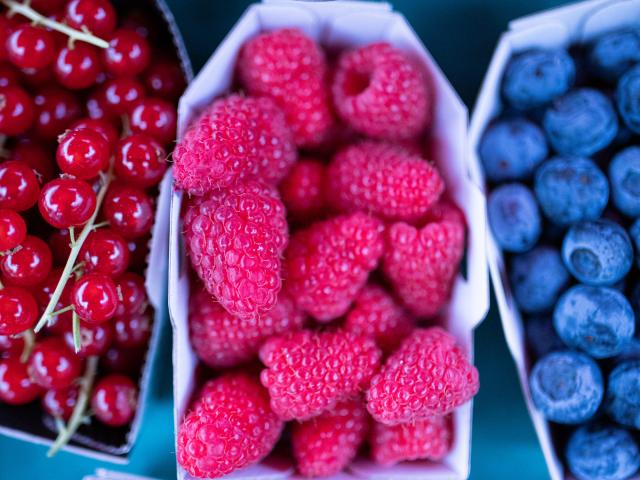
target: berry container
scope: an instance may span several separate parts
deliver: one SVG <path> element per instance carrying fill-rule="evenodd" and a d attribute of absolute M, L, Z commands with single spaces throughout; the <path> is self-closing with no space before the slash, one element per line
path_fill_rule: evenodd
<path fill-rule="evenodd" d="M 481 188 L 479 168 L 471 163 L 467 150 L 467 132 L 468 114 L 466 108 L 402 14 L 394 12 L 390 4 L 352 1 L 310 2 L 283 0 L 268 0 L 250 6 L 215 51 L 181 98 L 178 114 L 179 139 L 199 111 L 217 97 L 231 91 L 237 54 L 243 42 L 260 32 L 285 27 L 298 27 L 328 48 L 353 47 L 377 41 L 386 41 L 410 53 L 425 66 L 435 93 L 434 119 L 428 149 L 438 165 L 450 189 L 453 199 L 465 212 L 468 225 L 467 252 L 463 270 L 467 273 L 456 278 L 452 300 L 443 314 L 445 324 L 469 354 L 473 354 L 473 330 L 485 316 L 489 305 L 485 239 L 485 200 Z M 195 373 L 198 362 L 189 340 L 188 317 L 190 270 L 182 239 L 181 215 L 182 192 L 173 192 L 171 207 L 171 227 L 169 261 L 169 305 L 173 331 L 174 390 L 176 432 L 187 408 L 195 385 Z M 391 468 L 382 468 L 360 458 L 347 471 L 333 478 L 464 479 L 468 478 L 471 441 L 472 404 L 468 403 L 454 412 L 454 444 L 448 456 L 438 463 L 424 462 L 403 463 Z M 274 479 L 297 478 L 290 459 L 272 455 L 262 463 L 233 473 L 230 478 L 245 479 Z M 179 466 L 178 479 L 192 478 Z"/>
<path fill-rule="evenodd" d="M 470 123 L 470 152 L 472 165 L 482 165 L 477 152 L 484 132 L 489 124 L 503 109 L 503 101 L 501 97 L 501 80 L 507 64 L 512 55 L 531 48 L 565 48 L 573 44 L 587 42 L 604 32 L 622 28 L 633 25 L 637 27 L 640 16 L 640 1 L 626 1 L 590 0 L 527 16 L 510 22 L 508 30 L 500 38 L 481 88 Z M 573 478 L 563 464 L 564 453 L 560 444 L 556 444 L 553 430 L 548 422 L 534 406 L 528 380 L 534 361 L 527 348 L 523 318 L 517 307 L 509 281 L 505 257 L 493 237 L 488 225 L 487 254 L 490 272 L 506 340 L 515 363 L 527 407 L 541 446 L 550 476 L 553 480 Z M 476 172 L 479 177 L 484 177 L 484 172 Z"/>
<path fill-rule="evenodd" d="M 148 349 L 144 356 L 142 367 L 138 381 L 139 394 L 138 405 L 134 418 L 128 426 L 116 429 L 94 424 L 89 428 L 80 428 L 63 450 L 76 454 L 118 464 L 127 464 L 129 453 L 133 447 L 143 419 L 146 399 L 150 393 L 150 382 L 153 371 L 153 365 L 163 325 L 167 324 L 167 287 L 169 218 L 171 175 L 167 173 L 159 186 L 160 193 L 156 200 L 156 210 L 154 223 L 149 241 L 145 284 L 149 301 L 155 312 L 152 331 Z M 11 406 L 0 404 L 0 434 L 34 443 L 50 446 L 56 438 L 56 427 L 53 418 L 45 415 L 38 404 L 32 403 L 24 406 Z M 165 25 L 163 35 L 169 44 L 173 45 L 186 79 L 190 80 L 193 74 L 183 41 L 171 12 L 163 0 L 138 0 L 134 2 L 126 2 L 122 0 L 113 0 L 116 9 L 137 4 L 159 25 Z"/>

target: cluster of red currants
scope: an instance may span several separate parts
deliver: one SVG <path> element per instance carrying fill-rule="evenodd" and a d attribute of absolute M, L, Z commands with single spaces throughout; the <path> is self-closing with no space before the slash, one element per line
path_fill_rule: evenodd
<path fill-rule="evenodd" d="M 135 382 L 151 332 L 153 315 L 148 304 L 143 276 L 158 184 L 167 170 L 167 148 L 175 138 L 176 119 L 175 103 L 184 87 L 184 77 L 177 59 L 151 47 L 156 24 L 139 11 L 118 14 L 109 0 L 32 0 L 28 3 L 0 0 L 5 9 L 0 12 L 0 132 L 2 143 L 0 177 L 0 401 L 11 405 L 28 403 L 40 398 L 44 411 L 69 424 L 60 428 L 59 439 L 68 440 L 90 406 L 94 417 L 108 426 L 126 426 L 135 414 L 137 390 Z"/>

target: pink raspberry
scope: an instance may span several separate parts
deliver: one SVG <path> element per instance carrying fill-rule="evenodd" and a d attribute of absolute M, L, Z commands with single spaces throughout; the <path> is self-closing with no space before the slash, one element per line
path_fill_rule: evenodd
<path fill-rule="evenodd" d="M 436 168 L 421 157 L 410 154 L 405 148 L 382 142 L 365 141 L 348 147 L 338 152 L 332 160 L 327 173 L 328 185 L 327 189 L 333 204 L 338 210 L 347 212 L 367 211 L 386 220 L 414 221 L 423 217 L 438 200 L 444 190 L 445 185 Z"/>
<path fill-rule="evenodd" d="M 390 426 L 375 422 L 370 435 L 371 455 L 375 462 L 384 466 L 392 466 L 401 461 L 416 460 L 440 461 L 450 450 L 453 436 L 450 416 L 435 416 L 414 422 Z"/>
<path fill-rule="evenodd" d="M 298 307 L 311 315 L 318 321 L 327 322 L 345 314 L 360 288 L 366 283 L 370 271 L 375 269 L 383 250 L 382 231 L 384 226 L 381 222 L 362 213 L 338 216 L 325 221 L 315 223 L 306 229 L 298 231 L 292 235 L 289 247 L 285 253 L 284 274 L 293 297 Z"/>
<path fill-rule="evenodd" d="M 345 53 L 340 57 L 333 80 L 332 90 L 337 113 L 346 123 L 359 132 L 374 138 L 393 140 L 405 139 L 417 136 L 427 127 L 431 117 L 431 93 L 420 67 L 403 52 L 386 43 L 374 43 Z"/>
<path fill-rule="evenodd" d="M 451 290 L 464 250 L 464 239 L 465 229 L 464 224 L 460 222 L 455 210 L 450 209 L 444 221 L 429 223 L 420 230 L 403 222 L 392 224 L 386 231 L 386 248 L 383 260 L 383 271 L 392 284 L 396 293 L 413 314 L 420 317 L 432 317 L 438 314 L 450 298 Z"/>
<path fill-rule="evenodd" d="M 277 183 L 284 177 L 297 157 L 292 135 L 281 110 L 268 98 L 247 98 L 237 95 L 231 95 L 213 102 L 188 130 L 173 152 L 174 166 L 173 173 L 177 187 L 195 195 L 200 195 L 213 190 L 230 186 L 239 179 L 250 177 L 256 177 L 269 183 Z"/>
<path fill-rule="evenodd" d="M 269 389 L 272 410 L 283 420 L 306 420 L 334 407 L 337 403 L 352 398 L 367 387 L 371 378 L 379 367 L 381 353 L 372 339 L 341 331 L 325 332 L 298 331 L 271 338 L 260 349 L 260 358 L 267 368 L 261 372 L 262 384 Z"/>
<path fill-rule="evenodd" d="M 195 409 L 188 413 L 178 431 L 177 446 L 177 461 L 191 475 L 198 478 L 216 478 L 258 462 L 269 454 L 278 441 L 284 425 L 270 409 L 268 394 L 255 377 L 243 373 L 228 373 L 205 384 Z"/>
<path fill-rule="evenodd" d="M 390 425 L 417 421 L 436 415 L 444 415 L 470 400 L 477 392 L 479 388 L 478 370 L 470 363 L 462 349 L 457 345 L 454 337 L 439 327 L 432 327 L 425 329 L 417 329 L 404 341 L 399 349 L 389 357 L 378 373 L 372 380 L 367 395 L 367 409 L 376 421 Z"/>
<path fill-rule="evenodd" d="M 326 166 L 316 160 L 304 158 L 295 163 L 288 174 L 280 184 L 279 187 L 283 202 L 286 206 L 287 212 L 292 219 L 302 221 L 312 219 L 319 217 L 326 210 L 325 187 Z"/>
<path fill-rule="evenodd" d="M 327 71 L 327 63 L 322 49 L 310 38 L 298 29 L 280 29 L 272 32 L 262 33 L 250 40 L 243 46 L 239 56 L 237 66 L 240 80 L 243 86 L 250 95 L 270 97 L 284 112 L 287 120 L 293 131 L 296 144 L 301 147 L 318 145 L 326 139 L 334 122 L 331 107 Z"/>
<path fill-rule="evenodd" d="M 212 192 L 188 205 L 184 218 L 184 235 L 187 251 L 194 269 L 202 280 L 208 292 L 216 297 L 222 307 L 232 314 L 244 318 L 253 317 L 274 307 L 281 287 L 281 256 L 288 241 L 288 229 L 284 207 L 275 188 L 256 181 L 245 181 L 225 190 Z"/>
<path fill-rule="evenodd" d="M 340 472 L 353 460 L 368 431 L 369 418 L 365 407 L 360 399 L 355 399 L 338 404 L 333 409 L 302 423 L 295 423 L 292 428 L 292 446 L 299 473 L 305 477 L 323 477 L 332 476 Z"/>
<path fill-rule="evenodd" d="M 303 314 L 297 309 L 289 296 L 284 292 L 280 292 L 278 300 L 273 309 L 254 318 L 245 319 L 228 313 L 205 289 L 198 289 L 191 294 L 189 312 L 189 323 L 191 343 L 197 355 L 204 363 L 213 368 L 232 367 L 256 358 L 261 345 L 270 336 L 301 328 L 304 320 Z"/>
<path fill-rule="evenodd" d="M 352 308 L 347 315 L 344 326 L 346 330 L 359 335 L 366 335 L 374 338 L 379 347 L 386 352 L 390 352 L 396 349 L 405 337 L 409 335 L 413 329 L 415 322 L 402 306 L 397 303 L 381 286 L 370 284 L 363 287 L 357 295 Z"/>

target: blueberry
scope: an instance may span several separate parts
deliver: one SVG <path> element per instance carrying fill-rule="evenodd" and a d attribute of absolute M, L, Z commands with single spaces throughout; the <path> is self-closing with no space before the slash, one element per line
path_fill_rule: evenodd
<path fill-rule="evenodd" d="M 600 286 L 604 285 L 611 286 L 623 278 L 629 271 L 633 263 L 633 248 L 628 234 L 621 225 L 609 220 L 602 219 L 591 221 L 583 221 L 572 226 L 565 236 L 562 246 L 562 257 L 569 272 L 581 282 L 589 285 Z"/>
<path fill-rule="evenodd" d="M 503 250 L 513 252 L 525 252 L 529 250 L 537 243 L 541 233 L 541 219 L 536 201 L 531 191 L 520 183 L 503 184 L 491 193 L 488 200 L 488 216 L 495 240 Z"/>
<path fill-rule="evenodd" d="M 620 364 L 609 374 L 606 401 L 606 410 L 609 416 L 618 423 L 625 426 L 640 429 L 640 360 L 632 360 Z"/>
<path fill-rule="evenodd" d="M 633 360 L 640 360 L 640 338 L 634 337 L 625 343 L 623 348 L 621 352 L 613 359 L 616 364 L 622 362 Z"/>
<path fill-rule="evenodd" d="M 623 121 L 633 132 L 640 133 L 640 66 L 636 66 L 625 73 L 619 80 L 616 90 L 616 100 L 617 106 Z"/>
<path fill-rule="evenodd" d="M 566 453 L 568 467 L 578 480 L 625 480 L 632 476 L 640 467 L 640 449 L 630 433 L 624 429 L 599 423 L 580 427 L 572 434 L 568 442 Z"/>
<path fill-rule="evenodd" d="M 534 366 L 531 372 L 529 381 L 532 399 L 536 407 L 545 418 L 551 421 L 564 424 L 577 424 L 591 419 L 597 411 L 602 400 L 604 392 L 603 377 L 597 364 L 591 358 L 581 353 L 565 350 L 550 353 L 541 358 Z"/>
<path fill-rule="evenodd" d="M 574 82 L 576 70 L 573 60 L 565 50 L 529 50 L 514 56 L 507 65 L 503 79 L 502 90 L 505 101 L 515 109 L 524 110 L 535 108 L 546 104 L 558 96 L 563 94 L 569 90 Z"/>
<path fill-rule="evenodd" d="M 515 299 L 521 311 L 528 313 L 539 313 L 551 310 L 559 295 L 569 282 L 570 276 L 564 265 L 559 252 L 555 248 L 547 246 L 539 246 L 528 252 L 513 256 L 510 272 L 510 281 Z"/>
<path fill-rule="evenodd" d="M 608 146 L 616 137 L 618 129 L 618 122 L 616 113 L 612 104 L 608 98 L 597 90 L 586 88 L 580 88 L 572 91 L 554 101 L 544 114 L 543 125 L 550 143 L 557 152 L 564 155 L 583 156 L 590 156 Z"/>
<path fill-rule="evenodd" d="M 616 207 L 622 214 L 635 217 L 640 215 L 640 147 L 631 146 L 625 149 L 616 154 L 609 165 L 609 176 L 611 184 L 611 194 L 613 202 Z"/>
<path fill-rule="evenodd" d="M 621 353 L 625 345 L 633 336 L 635 328 L 635 316 L 631 306 L 623 294 L 613 288 L 576 285 L 562 295 L 556 305 L 553 315 L 554 326 L 559 336 L 566 345 L 572 348 L 580 349 L 595 358 L 605 358 L 614 356 Z"/>
<path fill-rule="evenodd" d="M 622 75 L 635 64 L 640 61 L 640 30 L 633 28 L 628 28 L 609 32 L 602 35 L 594 41 L 589 50 L 589 62 L 591 69 L 596 75 L 604 80 L 611 82 L 615 82 Z"/>
<path fill-rule="evenodd" d="M 566 347 L 555 331 L 552 320 L 548 317 L 544 316 L 535 316 L 525 320 L 525 330 L 527 343 L 535 358 L 541 357 L 553 351 L 565 349 Z"/>
<path fill-rule="evenodd" d="M 507 180 L 523 180 L 529 178 L 535 169 L 547 156 L 548 150 L 546 140 L 542 131 L 537 125 L 523 118 L 516 118 L 497 121 L 484 134 L 479 149 L 480 156 L 488 179 L 495 182 L 499 182 Z"/>
<path fill-rule="evenodd" d="M 534 189 L 539 205 L 546 216 L 553 222 L 559 225 L 568 225 L 583 220 L 594 220 L 600 217 L 607 205 L 609 194 L 609 185 L 606 177 L 593 161 L 585 158 L 556 157 L 543 163 L 537 170 L 535 176 Z"/>
<path fill-rule="evenodd" d="M 636 253 L 636 262 L 640 267 L 640 217 L 632 224 L 629 230 L 629 234 L 635 247 Z M 638 299 L 640 300 L 640 291 L 638 291 L 637 294 Z"/>

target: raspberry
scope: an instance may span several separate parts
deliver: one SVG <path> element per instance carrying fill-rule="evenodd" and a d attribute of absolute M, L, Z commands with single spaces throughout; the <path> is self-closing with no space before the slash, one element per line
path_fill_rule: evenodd
<path fill-rule="evenodd" d="M 420 230 L 405 223 L 394 223 L 386 232 L 387 247 L 383 259 L 383 270 L 406 307 L 415 315 L 421 317 L 432 317 L 439 312 L 449 299 L 453 281 L 458 270 L 464 248 L 464 224 L 459 221 L 455 210 L 450 210 L 449 213 L 438 213 L 444 217 L 443 221 L 429 223 Z"/>
<path fill-rule="evenodd" d="M 285 254 L 284 271 L 289 287 L 298 307 L 313 316 L 317 321 L 326 322 L 345 314 L 361 287 L 366 283 L 369 272 L 375 269 L 383 251 L 382 232 L 383 226 L 381 222 L 362 213 L 349 215 L 337 216 L 325 221 L 315 223 L 306 229 L 297 231 L 291 238 L 290 245 Z"/>
<path fill-rule="evenodd" d="M 327 191 L 331 193 L 332 202 L 338 210 L 349 212 L 362 210 L 370 212 L 386 220 L 395 220 L 412 221 L 420 219 L 439 198 L 443 192 L 445 185 L 436 168 L 420 157 L 409 153 L 403 148 L 387 143 L 367 141 L 348 147 L 338 152 L 334 157 L 327 171 L 328 186 Z"/>
<path fill-rule="evenodd" d="M 283 202 L 287 209 L 289 216 L 296 220 L 306 220 L 316 218 L 320 216 L 326 208 L 325 187 L 326 167 L 318 161 L 310 159 L 300 159 L 291 169 L 279 186 Z"/>
<path fill-rule="evenodd" d="M 325 332 L 299 331 L 271 338 L 261 348 L 260 357 L 266 368 L 261 375 L 262 383 L 269 389 L 272 410 L 283 420 L 306 420 L 334 407 L 337 403 L 353 397 L 366 388 L 379 366 L 381 354 L 372 339 L 341 331 Z"/>
<path fill-rule="evenodd" d="M 436 415 L 444 415 L 471 399 L 479 389 L 478 371 L 468 360 L 462 349 L 457 345 L 454 337 L 439 327 L 433 327 L 425 329 L 417 329 L 406 339 L 398 350 L 389 357 L 377 375 L 373 377 L 367 396 L 367 409 L 376 421 L 390 425 L 417 421 Z"/>
<path fill-rule="evenodd" d="M 327 75 L 327 64 L 324 54 L 319 45 L 298 29 L 282 29 L 260 34 L 246 43 L 241 50 L 238 61 L 238 70 L 240 81 L 250 95 L 270 97 L 284 112 L 288 123 L 292 128 L 296 144 L 301 147 L 318 145 L 327 137 L 333 124 Z"/>
<path fill-rule="evenodd" d="M 188 205 L 184 220 L 184 232 L 187 250 L 193 267 L 203 281 L 208 292 L 216 297 L 222 306 L 231 314 L 246 318 L 271 309 L 275 305 L 281 285 L 280 273 L 281 263 L 280 258 L 288 239 L 288 228 L 285 216 L 285 210 L 274 187 L 254 181 L 248 181 L 235 185 L 227 190 L 212 192 Z"/>
<path fill-rule="evenodd" d="M 332 476 L 343 470 L 354 458 L 367 433 L 368 427 L 368 415 L 365 408 L 360 399 L 339 403 L 334 409 L 305 422 L 294 424 L 292 430 L 292 444 L 293 452 L 300 474 L 305 477 L 321 477 Z"/>
<path fill-rule="evenodd" d="M 270 453 L 280 436 L 284 425 L 269 408 L 269 399 L 266 391 L 259 383 L 257 379 L 247 374 L 239 373 L 228 373 L 205 384 L 196 408 L 186 416 L 178 432 L 177 447 L 177 458 L 180 465 L 194 477 L 203 478 L 216 478 L 258 462 Z"/>
<path fill-rule="evenodd" d="M 431 116 L 431 93 L 420 68 L 409 59 L 406 54 L 386 43 L 374 43 L 343 54 L 338 63 L 334 77 L 332 88 L 336 110 L 340 117 L 350 126 L 359 132 L 374 138 L 393 140 L 410 138 L 417 135 L 426 128 Z"/>
<path fill-rule="evenodd" d="M 209 366 L 213 368 L 232 367 L 257 357 L 259 348 L 266 339 L 273 335 L 300 328 L 305 317 L 298 311 L 293 302 L 288 296 L 281 292 L 275 306 L 272 310 L 252 319 L 243 319 L 228 313 L 205 289 L 199 289 L 191 294 L 189 323 L 191 343 L 199 358 Z"/>
<path fill-rule="evenodd" d="M 414 321 L 407 313 L 402 306 L 398 305 L 392 297 L 380 286 L 370 284 L 362 288 L 355 299 L 353 307 L 346 317 L 344 329 L 359 335 L 367 335 L 373 337 L 380 348 L 387 353 L 396 349 L 405 337 L 409 335 L 413 329 Z"/>
<path fill-rule="evenodd" d="M 238 95 L 232 95 L 213 102 L 190 128 L 175 148 L 173 155 L 175 161 L 174 174 L 176 185 L 191 194 L 200 195 L 212 190 L 229 186 L 239 179 L 254 176 L 274 184 L 282 179 L 296 159 L 297 155 L 291 132 L 280 109 L 268 98 L 245 98 Z"/>
<path fill-rule="evenodd" d="M 372 458 L 377 463 L 384 466 L 391 466 L 401 461 L 424 459 L 434 461 L 439 461 L 448 453 L 451 447 L 453 434 L 450 416 L 435 416 L 411 423 L 391 426 L 378 423 L 374 423 L 370 441 Z"/>

